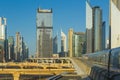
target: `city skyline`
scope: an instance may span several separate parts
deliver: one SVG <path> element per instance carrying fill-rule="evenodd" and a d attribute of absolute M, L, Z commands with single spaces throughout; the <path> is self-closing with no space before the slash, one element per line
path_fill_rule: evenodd
<path fill-rule="evenodd" d="M 3 16 L 7 18 L 7 28 L 8 36 L 14 36 L 15 38 L 15 32 L 19 31 L 20 32 L 22 33 L 25 38 L 25 40 L 27 43 L 30 49 L 30 54 L 34 54 L 36 52 L 36 48 L 33 48 L 33 46 L 36 47 L 36 39 L 35 41 L 36 35 L 36 10 L 39 6 L 40 7 L 44 9 L 48 9 L 52 8 L 53 10 L 53 35 L 57 34 L 58 31 L 60 37 L 60 29 L 62 29 L 65 33 L 67 36 L 69 28 L 73 28 L 76 32 L 80 31 L 85 32 L 86 28 L 85 23 L 85 1 L 87 0 L 75 0 L 77 1 L 71 0 L 65 0 L 67 1 L 61 0 L 52 1 L 46 0 L 47 1 L 43 0 L 22 0 L 18 1 L 12 0 L 11 1 L 7 0 L 1 0 L 0 7 L 0 16 Z M 109 7 L 109 0 L 104 1 L 98 0 L 90 0 L 90 2 L 92 6 L 96 6 L 96 5 L 100 6 L 103 11 L 103 20 L 106 21 L 107 24 L 106 25 L 108 28 L 108 12 L 109 12 L 107 8 Z M 108 30 L 107 33 L 108 35 Z M 60 49 L 59 50 L 60 52 Z"/>

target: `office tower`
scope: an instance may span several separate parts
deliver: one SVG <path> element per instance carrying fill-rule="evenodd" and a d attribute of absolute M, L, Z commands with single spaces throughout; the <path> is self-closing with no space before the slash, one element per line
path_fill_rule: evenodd
<path fill-rule="evenodd" d="M 28 58 L 29 56 L 28 57 L 29 53 L 29 49 L 24 41 L 22 47 L 23 45 L 22 49 L 23 47 L 22 51 L 23 55 L 22 53 L 22 60 L 24 60 Z"/>
<path fill-rule="evenodd" d="M 102 39 L 101 37 L 102 41 L 101 39 L 102 43 L 102 50 L 105 50 L 106 48 L 106 32 L 105 34 L 106 30 L 106 25 L 105 21 L 103 21 L 102 26 Z"/>
<path fill-rule="evenodd" d="M 0 17 L 0 35 L 1 49 L 4 51 L 1 51 L 5 53 L 2 54 L 4 58 L 3 57 L 4 61 L 7 61 L 8 56 L 7 51 L 7 27 L 6 18 L 2 17 Z M 3 45 L 4 43 L 4 47 Z"/>
<path fill-rule="evenodd" d="M 120 47 L 120 0 L 110 0 L 110 14 L 109 19 L 110 19 L 109 21 L 110 29 L 109 33 L 110 32 L 109 36 L 110 34 L 109 39 L 109 48 L 113 48 Z"/>
<path fill-rule="evenodd" d="M 73 33 L 73 29 L 69 29 L 68 36 L 68 53 L 69 57 L 73 57 L 72 46 Z"/>
<path fill-rule="evenodd" d="M 93 34 L 94 38 L 93 36 L 94 46 L 93 52 L 94 50 L 94 52 L 102 50 L 102 39 L 101 41 L 102 37 L 102 9 L 101 11 L 100 7 L 96 6 L 94 7 L 93 8 Z"/>
<path fill-rule="evenodd" d="M 8 39 L 8 60 L 10 61 L 14 60 L 14 40 L 13 36 L 9 36 Z"/>
<path fill-rule="evenodd" d="M 93 15 L 92 8 L 89 3 L 90 2 L 86 1 L 86 49 L 87 47 L 86 53 L 92 53 L 93 51 L 93 44 L 94 46 L 93 41 Z"/>
<path fill-rule="evenodd" d="M 102 11 L 100 7 L 99 6 L 91 7 L 88 1 L 86 1 L 86 45 L 87 49 L 86 53 L 93 53 L 94 52 L 103 50 L 105 48 L 102 46 L 105 46 L 104 42 L 105 40 L 105 29 L 104 31 L 105 27 L 103 27 L 102 22 Z"/>
<path fill-rule="evenodd" d="M 7 38 L 7 29 L 6 18 L 2 17 L 0 17 L 0 39 L 6 40 Z"/>
<path fill-rule="evenodd" d="M 53 24 L 52 23 L 52 8 L 51 10 L 47 10 L 38 8 L 37 11 L 36 24 L 37 38 L 37 44 L 36 51 L 37 49 L 36 53 L 37 51 L 37 55 L 38 59 L 40 57 L 51 57 L 53 52 L 52 39 Z"/>
<path fill-rule="evenodd" d="M 53 53 L 56 54 L 58 53 L 58 36 L 56 35 L 53 40 Z"/>
<path fill-rule="evenodd" d="M 64 34 L 61 30 L 61 52 L 66 52 L 66 37 L 65 32 Z"/>
<path fill-rule="evenodd" d="M 20 34 L 20 32 L 16 32 L 16 36 L 15 49 L 15 61 L 19 61 L 17 62 L 25 60 L 27 57 L 28 59 L 29 51 L 29 50 L 27 46 L 24 41 L 24 39 Z"/>
<path fill-rule="evenodd" d="M 81 32 L 75 32 L 73 33 L 72 46 L 72 52 L 74 57 L 80 57 L 82 55 L 83 51 L 83 45 L 85 41 L 85 33 Z"/>
<path fill-rule="evenodd" d="M 66 43 L 67 38 L 66 37 L 65 33 L 62 32 L 62 29 L 61 31 L 61 52 L 60 56 L 62 57 L 66 57 L 67 56 Z"/>
<path fill-rule="evenodd" d="M 20 42 L 21 44 L 21 36 L 19 32 L 16 32 L 16 36 L 15 47 L 15 61 L 20 61 L 20 55 L 21 47 Z"/>
<path fill-rule="evenodd" d="M 0 39 L 0 62 L 5 62 L 5 56 L 4 52 L 5 52 L 4 48 L 5 48 L 4 44 L 4 40 Z"/>

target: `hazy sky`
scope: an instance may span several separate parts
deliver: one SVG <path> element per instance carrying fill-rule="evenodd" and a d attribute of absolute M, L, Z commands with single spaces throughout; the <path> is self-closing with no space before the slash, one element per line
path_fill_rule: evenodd
<path fill-rule="evenodd" d="M 60 36 L 60 32 L 61 28 L 63 32 L 67 35 L 69 28 L 73 28 L 75 32 L 76 31 L 80 31 L 85 32 L 85 11 L 86 7 L 85 2 L 87 0 L 0 0 L 0 16 L 2 17 L 6 17 L 7 19 L 7 36 L 15 36 L 15 34 L 18 30 L 24 38 L 24 39 L 28 46 L 30 50 L 30 54 L 34 54 L 36 50 L 36 10 L 39 6 L 40 7 L 44 9 L 48 9 L 52 8 L 53 10 L 53 33 L 55 36 L 57 32 L 58 32 Z M 93 6 L 97 5 L 101 7 L 103 11 L 103 20 L 107 22 L 107 33 L 108 31 L 108 20 L 109 4 L 109 0 L 89 0 L 92 6 Z"/>

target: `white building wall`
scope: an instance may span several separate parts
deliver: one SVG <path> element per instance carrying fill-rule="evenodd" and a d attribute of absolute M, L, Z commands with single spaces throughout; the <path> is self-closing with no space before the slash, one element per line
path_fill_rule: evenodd
<path fill-rule="evenodd" d="M 68 51 L 66 49 L 66 37 L 65 32 L 64 34 L 61 30 L 61 41 L 62 39 L 64 43 L 63 44 L 64 48 L 64 52 Z"/>
<path fill-rule="evenodd" d="M 111 17 L 110 15 L 111 19 L 111 25 L 110 23 L 111 27 L 111 48 L 113 48 L 120 47 L 120 11 L 119 10 L 113 2 L 111 0 Z"/>
<path fill-rule="evenodd" d="M 92 41 L 92 36 L 93 38 L 92 34 L 92 30 L 93 26 L 92 21 L 93 21 L 92 14 L 92 8 L 89 3 L 90 2 L 86 1 L 86 40 L 87 46 L 86 44 L 87 50 L 86 52 L 89 53 L 93 52 L 92 51 L 92 46 L 93 48 L 92 44 L 93 46 Z"/>

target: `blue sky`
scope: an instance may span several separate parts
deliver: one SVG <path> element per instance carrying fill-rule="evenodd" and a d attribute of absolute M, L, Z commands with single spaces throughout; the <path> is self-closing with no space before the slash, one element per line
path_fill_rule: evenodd
<path fill-rule="evenodd" d="M 53 10 L 53 34 L 56 35 L 58 31 L 59 34 L 60 32 L 61 28 L 63 32 L 67 35 L 69 28 L 73 28 L 75 32 L 76 31 L 80 31 L 85 32 L 85 1 L 87 0 L 0 0 L 0 16 L 2 17 L 6 17 L 7 19 L 7 30 L 8 36 L 15 36 L 15 34 L 18 30 L 24 38 L 24 39 L 28 46 L 30 50 L 30 54 L 34 54 L 36 50 L 36 10 L 39 6 L 40 7 L 44 9 L 48 9 L 52 8 Z M 108 18 L 109 0 L 90 0 L 91 5 L 93 6 L 97 5 L 101 7 L 103 11 L 103 20 L 107 22 L 107 35 L 108 33 Z"/>

